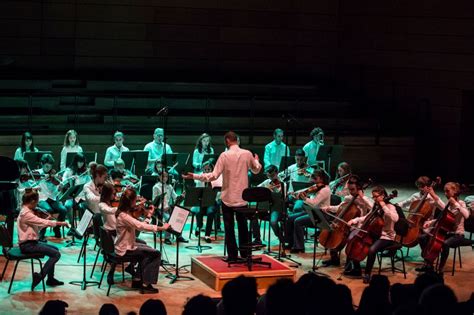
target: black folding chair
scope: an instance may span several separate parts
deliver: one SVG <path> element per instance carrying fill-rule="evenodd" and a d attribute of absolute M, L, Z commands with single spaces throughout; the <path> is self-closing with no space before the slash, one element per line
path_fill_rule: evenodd
<path fill-rule="evenodd" d="M 16 273 L 19 262 L 25 260 L 30 260 L 31 265 L 32 277 L 34 273 L 34 265 L 33 260 L 37 260 L 39 262 L 40 268 L 42 274 L 43 268 L 41 260 L 45 256 L 42 254 L 23 254 L 19 247 L 13 247 L 11 238 L 5 225 L 0 225 L 0 242 L 5 259 L 6 257 L 6 261 L 0 280 L 3 279 L 7 268 L 10 261 L 16 261 L 14 269 L 8 290 L 10 294 L 12 286 Z M 43 292 L 45 292 L 45 288 L 44 279 L 42 280 Z"/>

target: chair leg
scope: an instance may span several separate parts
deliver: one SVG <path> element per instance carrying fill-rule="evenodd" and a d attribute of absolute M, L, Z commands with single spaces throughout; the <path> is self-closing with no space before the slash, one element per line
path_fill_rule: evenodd
<path fill-rule="evenodd" d="M 378 274 L 381 274 L 382 258 L 380 254 L 378 252 L 377 254 L 377 259 L 379 266 Z"/>
<path fill-rule="evenodd" d="M 15 264 L 14 270 L 12 276 L 9 287 L 8 292 L 8 294 L 10 294 L 12 286 L 14 279 L 17 269 L 18 263 L 21 261 L 17 260 Z"/>
<path fill-rule="evenodd" d="M 192 234 L 194 223 L 195 214 L 193 213 L 192 212 L 191 220 L 191 224 L 189 234 L 189 239 L 193 238 L 192 237 Z"/>
<path fill-rule="evenodd" d="M 458 247 L 458 252 L 459 262 L 460 268 L 462 268 L 462 264 L 461 253 L 461 247 Z"/>
<path fill-rule="evenodd" d="M 122 261 L 121 265 L 122 269 L 122 282 L 125 282 L 125 276 L 124 271 L 125 267 L 124 269 L 124 264 Z"/>
<path fill-rule="evenodd" d="M 5 272 L 6 272 L 7 268 L 8 265 L 10 260 L 7 258 L 6 257 L 6 262 L 2 273 L 0 279 L 1 280 L 3 280 Z"/>
<path fill-rule="evenodd" d="M 452 276 L 454 276 L 455 270 L 456 257 L 457 251 L 458 248 L 456 246 L 454 249 L 453 261 L 452 272 Z"/>
<path fill-rule="evenodd" d="M 40 274 L 43 274 L 43 265 L 41 260 L 39 258 L 38 260 L 40 267 Z M 44 277 L 43 279 L 42 277 L 42 284 L 43 292 L 46 292 L 45 289 Z"/>
<path fill-rule="evenodd" d="M 104 261 L 102 271 L 101 277 L 99 283 L 98 288 L 100 288 L 102 283 L 103 279 L 106 269 L 108 263 L 104 258 Z"/>
<path fill-rule="evenodd" d="M 91 279 L 93 276 L 94 271 L 98 260 L 98 258 L 100 254 L 100 247 L 99 250 L 97 252 L 95 260 L 93 266 L 90 276 Z"/>

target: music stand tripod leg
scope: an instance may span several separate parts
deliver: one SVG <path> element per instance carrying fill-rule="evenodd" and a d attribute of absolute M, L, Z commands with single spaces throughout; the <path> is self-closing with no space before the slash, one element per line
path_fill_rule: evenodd
<path fill-rule="evenodd" d="M 166 278 L 170 279 L 170 284 L 172 284 L 180 280 L 186 280 L 190 281 L 195 280 L 194 278 L 187 276 L 181 276 L 179 273 L 180 268 L 184 267 L 185 266 L 179 267 L 179 239 L 177 236 L 176 247 L 176 263 L 175 274 L 170 274 L 166 275 Z"/>

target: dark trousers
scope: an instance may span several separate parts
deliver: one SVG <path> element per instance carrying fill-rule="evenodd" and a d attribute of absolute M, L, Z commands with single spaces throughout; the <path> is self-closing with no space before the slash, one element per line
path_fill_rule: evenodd
<path fill-rule="evenodd" d="M 224 224 L 226 244 L 229 258 L 234 259 L 238 257 L 238 250 L 234 226 L 234 212 L 237 222 L 238 228 L 239 244 L 243 245 L 248 243 L 248 232 L 247 221 L 245 217 L 242 213 L 235 212 L 235 209 L 242 208 L 246 207 L 235 207 L 235 208 L 227 206 L 225 203 L 222 203 L 222 208 Z M 246 258 L 247 252 L 245 251 L 241 251 L 241 256 Z"/>
<path fill-rule="evenodd" d="M 454 234 L 448 234 L 442 247 L 439 263 L 438 269 L 439 271 L 443 271 L 444 267 L 449 256 L 449 252 L 450 248 L 453 248 L 462 245 L 464 239 L 464 235 Z M 424 234 L 419 237 L 419 243 L 422 250 L 425 248 L 429 241 L 430 237 L 428 234 Z"/>
<path fill-rule="evenodd" d="M 212 230 L 217 207 L 214 204 L 213 206 L 205 207 L 200 208 L 200 211 L 196 213 L 196 219 L 197 229 L 201 229 L 203 225 L 203 218 L 205 214 L 207 217 L 205 233 L 205 236 L 210 236 Z"/>
<path fill-rule="evenodd" d="M 129 257 L 136 257 L 136 261 L 138 262 L 142 272 L 142 280 L 144 284 L 153 284 L 157 283 L 158 279 L 159 270 L 161 261 L 161 253 L 153 248 L 141 243 L 136 242 L 137 248 L 132 251 L 127 251 L 125 255 Z"/>
<path fill-rule="evenodd" d="M 376 255 L 377 253 L 382 251 L 386 248 L 394 244 L 394 241 L 390 240 L 380 239 L 376 240 L 369 249 L 366 265 L 365 269 L 365 273 L 370 275 L 375 261 Z"/>
<path fill-rule="evenodd" d="M 61 255 L 57 247 L 52 245 L 39 243 L 38 241 L 27 241 L 19 245 L 21 252 L 25 254 L 32 254 L 39 253 L 49 257 L 46 263 L 44 264 L 41 276 L 43 279 L 47 275 L 49 280 L 50 279 L 54 278 L 54 273 L 55 265 L 58 261 L 60 259 Z"/>

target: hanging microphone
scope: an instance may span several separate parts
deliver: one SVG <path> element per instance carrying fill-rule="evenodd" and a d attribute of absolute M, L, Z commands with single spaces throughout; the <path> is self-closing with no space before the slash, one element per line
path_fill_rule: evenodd
<path fill-rule="evenodd" d="M 165 106 L 161 108 L 156 114 L 156 116 L 159 116 L 163 114 L 166 115 L 168 112 L 168 106 Z"/>

